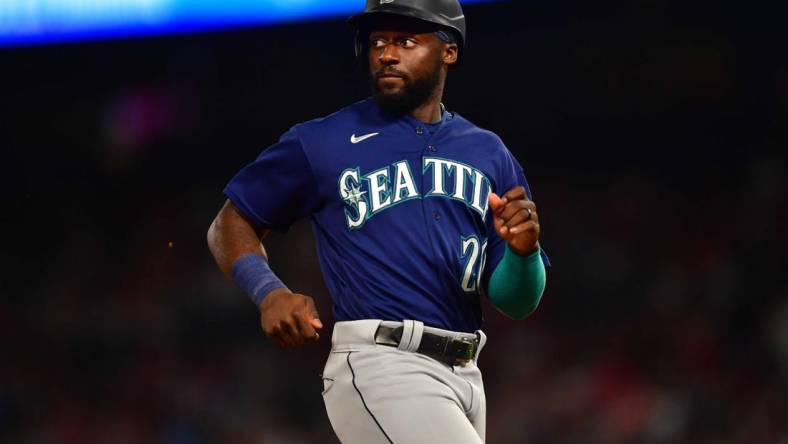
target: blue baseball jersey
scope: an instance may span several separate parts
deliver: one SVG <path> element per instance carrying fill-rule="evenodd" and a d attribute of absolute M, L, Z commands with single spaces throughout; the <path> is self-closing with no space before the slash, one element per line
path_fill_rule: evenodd
<path fill-rule="evenodd" d="M 310 217 L 323 275 L 333 300 L 334 316 L 337 321 L 368 319 L 400 320 L 415 319 L 435 327 L 471 333 L 482 324 L 480 297 L 492 273 L 504 254 L 505 242 L 496 234 L 488 204 L 489 192 L 501 194 L 520 184 L 531 194 L 521 166 L 495 133 L 481 129 L 455 113 L 446 112 L 440 125 L 427 125 L 410 116 L 392 117 L 383 112 L 371 98 L 346 107 L 329 116 L 296 125 L 233 178 L 223 192 L 252 223 L 284 232 L 297 219 Z"/>

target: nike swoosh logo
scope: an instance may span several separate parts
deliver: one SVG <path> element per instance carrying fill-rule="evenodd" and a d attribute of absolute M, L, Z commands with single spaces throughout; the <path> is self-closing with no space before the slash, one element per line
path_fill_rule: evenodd
<path fill-rule="evenodd" d="M 447 15 L 440 13 L 439 15 L 451 21 L 455 21 L 464 18 L 464 14 L 454 17 L 450 17 Z"/>
<path fill-rule="evenodd" d="M 356 144 L 375 136 L 379 135 L 379 133 L 375 132 L 377 133 L 372 133 L 357 137 L 353 134 L 350 139 L 350 140 L 352 144 Z"/>

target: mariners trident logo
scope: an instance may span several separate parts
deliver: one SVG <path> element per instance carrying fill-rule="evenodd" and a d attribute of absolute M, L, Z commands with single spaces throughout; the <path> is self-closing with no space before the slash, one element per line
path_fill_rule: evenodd
<path fill-rule="evenodd" d="M 488 208 L 487 197 L 491 189 L 490 181 L 482 172 L 468 165 L 456 161 L 434 157 L 424 157 L 422 167 L 422 174 L 431 176 L 431 189 L 424 195 L 419 190 L 408 162 L 403 160 L 363 175 L 358 167 L 347 169 L 341 173 L 338 182 L 339 194 L 348 206 L 345 210 L 346 221 L 348 229 L 357 229 L 362 227 L 369 218 L 398 204 L 409 200 L 436 197 L 447 198 L 461 201 L 484 218 Z"/>

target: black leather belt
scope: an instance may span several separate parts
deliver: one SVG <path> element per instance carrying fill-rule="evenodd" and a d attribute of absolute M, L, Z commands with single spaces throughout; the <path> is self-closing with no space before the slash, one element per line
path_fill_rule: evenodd
<path fill-rule="evenodd" d="M 415 352 L 423 354 L 450 365 L 464 365 L 473 360 L 479 345 L 479 337 L 474 338 L 452 337 L 424 331 L 418 348 Z M 398 346 L 402 337 L 403 327 L 387 327 L 382 325 L 378 327 L 375 338 L 376 342 L 381 345 Z"/>

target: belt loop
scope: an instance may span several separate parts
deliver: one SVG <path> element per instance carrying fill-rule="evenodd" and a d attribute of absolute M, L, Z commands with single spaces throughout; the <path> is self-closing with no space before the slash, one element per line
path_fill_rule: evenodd
<path fill-rule="evenodd" d="M 478 362 L 478 358 L 482 349 L 486 343 L 487 339 L 487 337 L 485 333 L 481 330 L 477 330 L 475 333 L 479 339 L 479 343 L 473 359 L 474 363 Z"/>
<path fill-rule="evenodd" d="M 418 350 L 424 329 L 424 325 L 422 321 L 407 320 L 403 320 L 403 335 L 397 348 L 402 351 L 415 352 Z"/>

